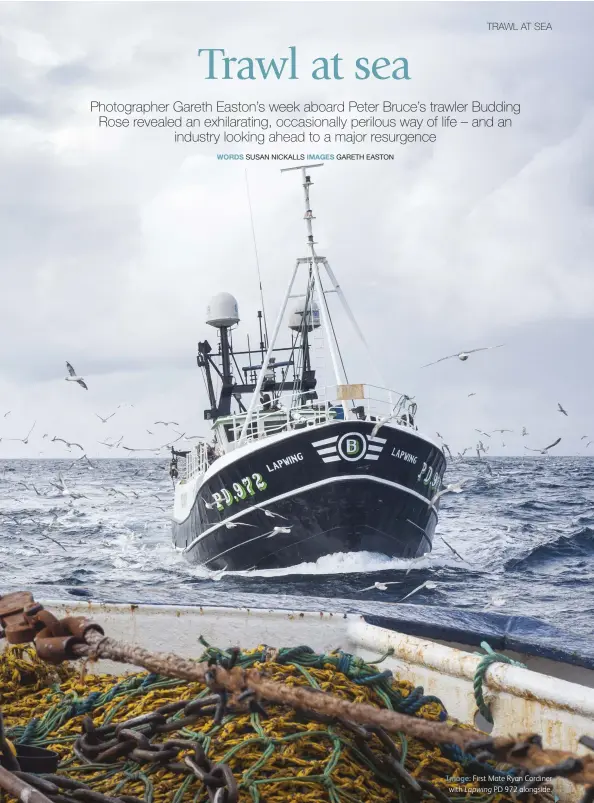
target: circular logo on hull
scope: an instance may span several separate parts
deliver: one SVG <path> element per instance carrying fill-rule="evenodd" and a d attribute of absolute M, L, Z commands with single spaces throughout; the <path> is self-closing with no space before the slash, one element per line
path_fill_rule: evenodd
<path fill-rule="evenodd" d="M 337 446 L 338 453 L 342 459 L 352 462 L 362 459 L 365 455 L 367 450 L 367 442 L 364 436 L 357 432 L 351 432 L 343 435 L 339 440 Z"/>

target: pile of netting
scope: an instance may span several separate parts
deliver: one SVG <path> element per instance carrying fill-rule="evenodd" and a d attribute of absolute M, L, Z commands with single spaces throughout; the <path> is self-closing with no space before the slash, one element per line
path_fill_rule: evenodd
<path fill-rule="evenodd" d="M 471 799 L 476 803 L 512 800 L 511 796 L 492 791 L 506 776 L 504 771 L 480 762 L 453 745 L 434 745 L 405 736 L 279 705 L 266 704 L 265 711 L 254 699 L 232 711 L 205 685 L 145 673 L 125 676 L 90 674 L 85 664 L 64 664 L 56 669 L 38 659 L 33 647 L 9 647 L 0 657 L 0 707 L 5 725 L 1 738 L 4 763 L 37 747 L 58 755 L 53 771 L 33 774 L 24 759 L 17 774 L 55 803 L 82 801 L 89 803 L 207 803 L 253 802 L 366 803 L 389 801 L 408 803 L 426 798 L 444 802 Z M 319 655 L 307 647 L 279 649 L 261 647 L 232 655 L 237 666 L 261 668 L 270 679 L 292 686 L 303 685 L 356 702 L 367 703 L 426 719 L 445 721 L 449 716 L 440 700 L 378 668 L 342 651 Z M 232 654 L 204 644 L 206 651 L 200 660 L 225 661 Z"/>

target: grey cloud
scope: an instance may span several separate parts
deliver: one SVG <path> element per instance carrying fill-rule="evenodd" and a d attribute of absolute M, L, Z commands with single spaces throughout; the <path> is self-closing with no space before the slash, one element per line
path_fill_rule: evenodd
<path fill-rule="evenodd" d="M 203 387 L 195 365 L 196 340 L 216 334 L 203 324 L 208 296 L 224 288 L 239 297 L 243 331 L 256 332 L 253 312 L 259 303 L 243 168 L 217 163 L 211 150 L 175 144 L 162 132 L 99 131 L 89 111 L 89 101 L 256 100 L 471 100 L 520 102 L 523 110 L 508 133 L 443 132 L 434 147 L 392 146 L 397 160 L 385 164 L 330 162 L 316 174 L 313 195 L 319 248 L 328 256 L 372 345 L 383 374 L 392 387 L 418 395 L 422 428 L 439 430 L 461 448 L 477 427 L 528 426 L 543 438 L 559 423 L 553 410 L 558 400 L 572 410 L 562 444 L 571 453 L 588 420 L 593 383 L 587 370 L 594 304 L 592 201 L 594 56 L 589 43 L 594 14 L 591 4 L 535 3 L 282 3 L 3 3 L 0 63 L 5 89 L 0 98 L 0 224 L 3 315 L 0 319 L 0 393 L 34 414 L 33 399 L 43 397 L 47 426 L 70 425 L 69 438 L 95 440 L 93 404 L 111 406 L 129 398 L 141 409 L 180 417 L 191 427 L 202 426 Z M 293 262 L 305 250 L 299 182 L 272 164 L 248 168 L 268 314 L 273 320 Z M 221 45 L 234 55 L 283 55 L 290 44 L 299 46 L 301 80 L 253 85 L 204 81 L 196 48 Z M 339 52 L 350 66 L 355 55 L 409 55 L 414 78 L 404 86 L 386 86 L 386 82 L 312 82 L 305 77 L 312 57 Z M 556 30 L 530 35 L 487 34 L 485 20 L 518 17 L 551 19 Z M 369 379 L 369 362 L 337 310 L 336 321 L 353 381 Z M 421 371 L 419 366 L 445 353 L 505 341 L 505 349 Z M 90 379 L 89 397 L 62 381 L 66 358 Z"/>

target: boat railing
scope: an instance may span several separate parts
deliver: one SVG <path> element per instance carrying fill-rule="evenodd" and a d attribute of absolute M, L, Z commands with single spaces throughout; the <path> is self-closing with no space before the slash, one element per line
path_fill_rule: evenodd
<path fill-rule="evenodd" d="M 409 396 L 389 389 L 371 385 L 340 385 L 316 389 L 317 399 L 311 399 L 311 392 L 301 394 L 289 393 L 257 406 L 252 413 L 244 438 L 240 438 L 247 414 L 233 414 L 217 421 L 225 427 L 226 438 L 231 448 L 287 431 L 316 426 L 330 421 L 341 420 L 390 421 L 414 428 L 414 413 L 416 406 Z"/>
<path fill-rule="evenodd" d="M 185 457 L 178 459 L 178 480 L 189 480 L 197 475 L 202 474 L 206 471 L 209 465 L 209 460 L 208 447 L 206 443 L 200 442 L 191 449 Z"/>

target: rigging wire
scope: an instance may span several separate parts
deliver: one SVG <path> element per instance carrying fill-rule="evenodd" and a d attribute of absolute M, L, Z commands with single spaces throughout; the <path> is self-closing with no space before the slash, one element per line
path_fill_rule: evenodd
<path fill-rule="evenodd" d="M 347 373 L 342 354 L 338 340 L 336 336 L 334 325 L 327 300 L 326 298 L 321 275 L 319 275 L 320 282 L 320 286 L 322 289 L 323 300 L 326 305 L 326 309 L 328 318 L 332 331 L 332 333 L 336 346 L 341 365 L 344 373 L 346 383 L 348 384 L 348 378 Z"/>
<path fill-rule="evenodd" d="M 246 190 L 250 216 L 251 227 L 258 278 L 264 325 L 266 343 L 268 346 L 268 338 L 267 319 L 265 309 L 260 267 L 254 223 L 247 171 L 247 168 L 245 171 L 245 176 Z"/>

